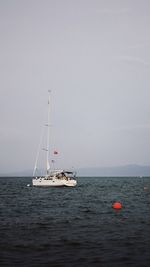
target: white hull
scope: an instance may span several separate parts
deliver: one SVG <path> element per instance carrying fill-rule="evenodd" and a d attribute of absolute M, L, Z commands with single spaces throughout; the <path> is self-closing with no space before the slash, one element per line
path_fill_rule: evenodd
<path fill-rule="evenodd" d="M 76 186 L 77 183 L 76 180 L 70 179 L 69 180 L 63 179 L 51 178 L 53 179 L 46 179 L 45 177 L 42 177 L 38 178 L 33 178 L 32 181 L 33 186 L 52 187 L 60 187 L 65 186 L 72 187 Z"/>

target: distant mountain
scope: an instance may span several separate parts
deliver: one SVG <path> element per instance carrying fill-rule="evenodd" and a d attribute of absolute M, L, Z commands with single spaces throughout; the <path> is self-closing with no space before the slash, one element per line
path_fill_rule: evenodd
<path fill-rule="evenodd" d="M 77 172 L 77 176 L 105 176 L 122 176 L 120 177 L 127 176 L 146 176 L 150 177 L 150 166 L 134 165 L 123 165 L 125 166 L 106 167 L 94 167 L 80 168 L 76 170 Z M 5 173 L 1 173 L 0 176 L 3 177 L 9 176 L 11 177 L 18 176 L 16 177 L 22 176 L 27 177 L 27 176 L 31 177 L 33 172 L 32 170 L 27 170 L 25 171 L 21 171 L 10 173 L 9 172 L 4 174 Z M 41 170 L 40 173 L 42 173 Z"/>
<path fill-rule="evenodd" d="M 33 173 L 33 171 L 29 170 L 25 170 L 27 171 L 19 171 L 13 172 L 9 173 L 11 172 L 4 173 L 0 173 L 0 177 L 31 177 Z"/>
<path fill-rule="evenodd" d="M 124 166 L 106 167 L 100 167 L 90 168 L 92 167 L 86 168 L 82 168 L 78 169 L 78 176 L 150 176 L 150 166 L 131 165 L 130 165 L 124 165 Z"/>

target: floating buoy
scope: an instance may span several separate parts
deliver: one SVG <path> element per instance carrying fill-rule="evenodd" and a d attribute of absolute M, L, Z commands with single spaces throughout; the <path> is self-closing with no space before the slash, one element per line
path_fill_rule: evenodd
<path fill-rule="evenodd" d="M 120 202 L 116 202 L 113 204 L 113 208 L 119 210 L 117 209 L 122 209 L 122 204 Z"/>
<path fill-rule="evenodd" d="M 30 187 L 30 184 L 27 184 L 27 187 Z"/>

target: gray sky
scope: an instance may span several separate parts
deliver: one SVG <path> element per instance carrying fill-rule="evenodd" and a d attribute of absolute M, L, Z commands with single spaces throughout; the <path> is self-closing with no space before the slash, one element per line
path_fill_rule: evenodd
<path fill-rule="evenodd" d="M 57 164 L 62 167 L 69 167 L 110 166 L 128 164 L 150 164 L 150 79 L 150 0 L 140 0 L 71 0 L 0 0 L 0 7 L 0 141 L 0 172 L 11 172 L 33 168 L 41 133 L 41 129 L 46 120 L 47 102 L 47 90 L 51 89 L 52 105 L 51 109 L 52 121 L 51 133 L 52 149 L 56 148 L 59 152 Z"/>

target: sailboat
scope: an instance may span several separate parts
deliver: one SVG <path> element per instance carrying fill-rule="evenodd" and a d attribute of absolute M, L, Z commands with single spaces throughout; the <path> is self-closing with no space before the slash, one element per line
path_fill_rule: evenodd
<path fill-rule="evenodd" d="M 63 186 L 72 187 L 76 186 L 77 182 L 75 178 L 76 178 L 76 173 L 72 171 L 64 170 L 52 170 L 49 162 L 49 157 L 50 153 L 49 148 L 50 147 L 49 142 L 49 130 L 50 108 L 50 95 L 51 91 L 47 91 L 49 92 L 48 103 L 48 121 L 46 125 L 47 129 L 47 148 L 43 150 L 47 151 L 46 152 L 46 174 L 42 176 L 35 176 L 35 174 L 37 170 L 37 164 L 39 155 L 40 145 L 38 150 L 35 164 L 33 174 L 32 185 L 35 186 L 54 187 L 61 187 Z M 41 145 L 41 140 L 40 143 Z"/>

